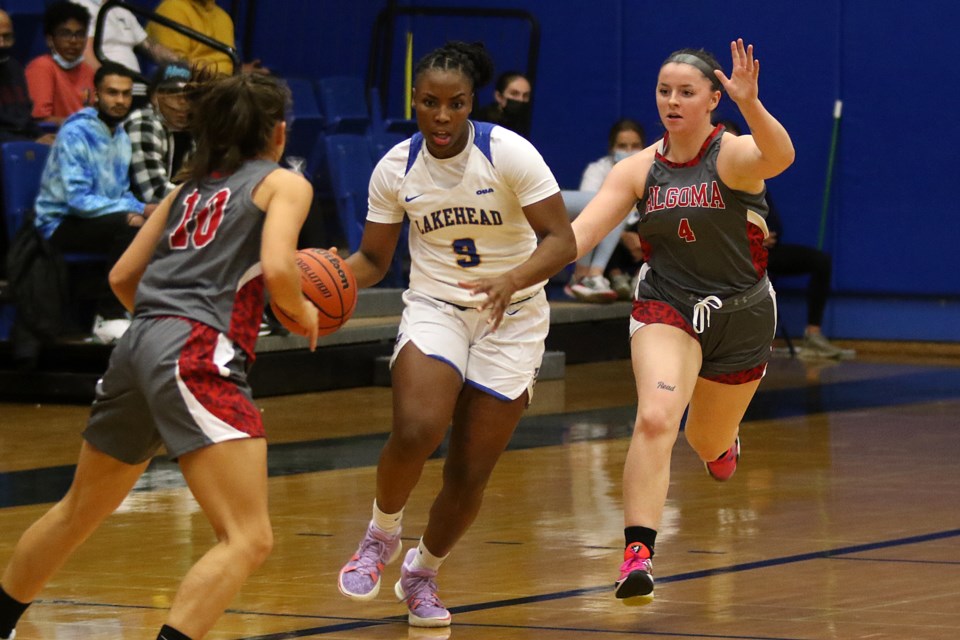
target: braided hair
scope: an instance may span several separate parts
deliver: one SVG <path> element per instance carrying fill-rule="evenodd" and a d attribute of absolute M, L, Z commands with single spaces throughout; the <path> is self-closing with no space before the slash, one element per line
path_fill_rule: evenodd
<path fill-rule="evenodd" d="M 441 47 L 427 54 L 419 60 L 414 70 L 414 79 L 419 78 L 422 73 L 431 70 L 457 70 L 470 79 L 474 90 L 478 89 L 488 83 L 492 77 L 494 68 L 492 60 L 482 42 L 468 43 L 460 41 L 449 41 Z"/>

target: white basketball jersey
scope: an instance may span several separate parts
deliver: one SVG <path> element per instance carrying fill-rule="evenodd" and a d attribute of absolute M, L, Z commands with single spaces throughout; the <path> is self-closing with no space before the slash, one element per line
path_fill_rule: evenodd
<path fill-rule="evenodd" d="M 411 258 L 410 288 L 431 297 L 466 307 L 476 307 L 482 301 L 457 284 L 499 275 L 525 262 L 537 247 L 537 238 L 521 208 L 542 200 L 559 191 L 557 182 L 540 155 L 527 140 L 509 131 L 491 124 L 471 122 L 472 138 L 462 153 L 451 159 L 439 160 L 430 155 L 419 133 L 393 148 L 378 164 L 371 181 L 368 221 L 397 224 L 406 215 L 410 222 L 409 247 Z M 459 183 L 447 188 L 438 186 L 433 176 L 445 171 L 439 164 L 459 161 L 464 167 Z M 514 293 L 513 301 L 529 297 L 541 289 L 544 281 Z M 436 165 L 431 176 L 430 162 Z M 464 165 L 462 154 L 468 154 Z"/>

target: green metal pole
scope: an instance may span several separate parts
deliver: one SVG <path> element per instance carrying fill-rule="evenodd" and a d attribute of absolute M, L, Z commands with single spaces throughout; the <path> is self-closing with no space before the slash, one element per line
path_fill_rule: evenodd
<path fill-rule="evenodd" d="M 832 179 L 838 141 L 839 129 L 842 111 L 842 101 L 838 99 L 835 103 L 833 118 L 833 127 L 829 152 L 827 169 L 820 224 L 818 242 L 818 249 L 823 250 L 825 236 L 827 216 L 832 183 Z"/>

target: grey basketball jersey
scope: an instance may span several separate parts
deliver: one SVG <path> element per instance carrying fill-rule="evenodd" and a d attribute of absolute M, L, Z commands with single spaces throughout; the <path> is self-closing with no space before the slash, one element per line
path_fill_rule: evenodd
<path fill-rule="evenodd" d="M 719 179 L 716 166 L 723 129 L 719 125 L 704 144 L 698 156 L 689 162 L 681 164 L 668 161 L 658 150 L 646 182 L 644 196 L 637 205 L 641 216 L 638 227 L 650 272 L 647 277 L 651 284 L 678 288 L 699 296 L 717 295 L 722 298 L 750 289 L 766 272 L 766 250 L 762 244 L 766 229 L 764 220 L 768 211 L 764 192 L 752 194 L 731 189 Z"/>
<path fill-rule="evenodd" d="M 178 316 L 198 321 L 223 333 L 252 356 L 261 318 L 264 300 L 260 253 L 262 231 L 265 214 L 252 201 L 252 190 L 279 165 L 270 161 L 257 160 L 245 162 L 236 172 L 226 176 L 207 177 L 203 181 L 186 183 L 172 203 L 166 227 L 136 292 L 135 313 L 139 317 Z"/>

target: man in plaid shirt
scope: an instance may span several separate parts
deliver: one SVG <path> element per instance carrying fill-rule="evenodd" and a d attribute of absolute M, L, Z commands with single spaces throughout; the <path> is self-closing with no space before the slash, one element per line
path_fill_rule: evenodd
<path fill-rule="evenodd" d="M 130 169 L 130 187 L 135 196 L 145 203 L 157 203 L 175 187 L 174 180 L 184 160 L 194 148 L 194 142 L 187 129 L 190 105 L 184 91 L 192 76 L 192 70 L 185 62 L 167 62 L 159 67 L 153 77 L 149 90 L 150 104 L 144 108 L 133 111 L 124 126 L 131 140 L 132 154 Z"/>

